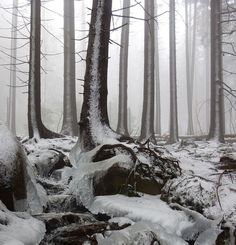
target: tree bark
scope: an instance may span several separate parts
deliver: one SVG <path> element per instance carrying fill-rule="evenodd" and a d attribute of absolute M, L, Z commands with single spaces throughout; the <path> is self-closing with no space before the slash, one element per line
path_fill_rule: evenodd
<path fill-rule="evenodd" d="M 67 135 L 73 136 L 77 136 L 78 132 L 77 118 L 76 103 L 76 97 L 75 74 L 75 37 L 74 14 L 74 0 L 64 0 L 64 86 L 63 109 L 63 120 L 61 133 Z"/>
<path fill-rule="evenodd" d="M 192 4 L 187 1 L 189 0 L 185 0 L 185 18 L 186 34 L 185 32 L 186 40 L 186 69 L 187 91 L 187 97 L 188 115 L 188 119 L 187 134 L 189 135 L 193 135 L 194 133 L 193 118 L 193 111 L 192 113 L 193 107 L 193 85 L 194 81 L 195 65 L 195 61 L 196 39 L 196 33 L 197 11 L 197 0 L 194 1 L 193 18 L 193 26 L 191 25 L 191 21 L 192 17 L 189 13 L 189 7 Z M 192 33 L 191 31 L 192 28 Z"/>
<path fill-rule="evenodd" d="M 155 94 L 155 133 L 159 135 L 161 135 L 161 109 L 160 84 L 159 64 L 159 48 L 158 29 L 158 25 L 156 22 L 155 29 L 155 68 L 155 87 L 156 85 Z M 157 1 L 155 1 L 155 8 L 157 11 Z"/>
<path fill-rule="evenodd" d="M 205 15 L 206 33 L 204 34 L 206 35 L 205 40 L 206 40 L 204 44 L 205 50 L 205 57 L 206 67 L 205 71 L 206 83 L 206 132 L 208 131 L 210 122 L 210 104 L 209 106 L 210 98 L 210 43 L 209 45 L 210 39 L 210 22 L 209 13 L 210 13 L 209 9 L 210 5 L 209 0 L 208 0 L 205 9 L 206 12 Z"/>
<path fill-rule="evenodd" d="M 211 115 L 210 122 L 210 128 L 208 138 L 210 140 L 215 140 L 220 142 L 224 142 L 224 104 L 223 87 L 222 64 L 222 38 L 221 15 L 221 4 L 222 4 L 221 0 L 211 0 L 211 86 L 210 117 Z"/>
<path fill-rule="evenodd" d="M 108 55 L 110 32 L 110 25 L 112 1 L 110 0 L 93 0 L 92 14 L 91 18 L 89 34 L 89 39 L 86 62 L 86 70 L 84 88 L 84 98 L 79 126 L 79 138 L 80 148 L 85 151 L 93 149 L 96 145 L 104 143 L 118 137 L 118 135 L 110 129 L 107 108 L 107 79 L 108 59 Z"/>
<path fill-rule="evenodd" d="M 169 15 L 170 35 L 169 33 L 170 43 L 170 134 L 169 143 L 174 143 L 178 141 L 178 126 L 177 99 L 177 88 L 176 67 L 176 46 L 175 25 L 175 2 L 174 0 L 170 0 L 169 5 L 170 9 L 169 10 Z"/>
<path fill-rule="evenodd" d="M 129 25 L 130 21 L 129 18 L 123 18 L 122 22 L 123 28 L 122 26 L 121 39 L 120 57 L 119 82 L 119 101 L 118 116 L 118 120 L 117 133 L 121 134 L 122 135 L 129 136 L 128 129 L 128 110 L 127 106 L 128 98 L 127 94 L 128 92 L 128 86 L 127 82 L 128 76 L 128 61 L 129 39 Z M 130 16 L 130 0 L 123 0 L 123 16 Z"/>
<path fill-rule="evenodd" d="M 147 140 L 148 138 L 154 143 L 156 143 L 154 129 L 154 118 L 155 110 L 154 112 L 155 94 L 155 74 L 154 76 L 155 68 L 155 44 L 154 21 L 154 0 L 145 0 L 145 19 L 150 19 L 145 22 L 144 49 L 144 82 L 143 103 L 142 122 L 140 140 Z"/>
<path fill-rule="evenodd" d="M 30 43 L 30 50 L 29 73 L 28 98 L 28 118 L 29 138 L 46 138 L 59 137 L 59 135 L 47 129 L 43 124 L 41 118 L 41 73 L 40 75 L 41 67 L 41 38 L 41 0 L 31 0 L 31 20 Z"/>
<path fill-rule="evenodd" d="M 10 62 L 11 66 L 10 70 L 10 80 L 9 99 L 9 128 L 14 135 L 16 135 L 16 66 L 17 46 L 17 31 L 18 15 L 17 11 L 18 5 L 18 0 L 14 0 L 13 3 L 12 23 L 11 36 L 12 37 L 11 42 L 11 57 Z"/>

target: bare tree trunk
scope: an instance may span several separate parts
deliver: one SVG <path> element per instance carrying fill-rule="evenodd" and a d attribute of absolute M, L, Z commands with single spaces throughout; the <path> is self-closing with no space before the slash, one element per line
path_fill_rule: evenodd
<path fill-rule="evenodd" d="M 30 45 L 30 55 L 29 70 L 28 103 L 28 117 L 29 137 L 40 138 L 44 138 L 59 137 L 56 133 L 49 131 L 43 124 L 41 118 L 41 77 L 40 73 L 41 69 L 41 54 L 40 50 L 41 44 L 41 15 L 40 17 L 41 9 L 41 0 L 31 0 L 31 22 Z"/>
<path fill-rule="evenodd" d="M 93 0 L 93 4 L 91 20 L 90 24 L 88 48 L 86 62 L 86 70 L 84 88 L 84 98 L 80 120 L 79 138 L 81 150 L 90 150 L 97 145 L 110 141 L 118 137 L 118 135 L 110 129 L 107 108 L 107 80 L 108 58 L 108 53 L 110 33 L 110 25 L 112 1 L 110 0 Z"/>
<path fill-rule="evenodd" d="M 208 132 L 210 121 L 210 108 L 209 104 L 210 94 L 210 48 L 209 41 L 210 37 L 209 32 L 210 34 L 210 30 L 209 5 L 209 0 L 207 2 L 206 9 L 205 7 L 206 12 L 205 17 L 206 17 L 205 22 L 206 26 L 205 49 L 205 57 L 206 67 L 205 71 L 206 81 L 206 129 Z"/>
<path fill-rule="evenodd" d="M 211 115 L 210 122 L 210 128 L 208 138 L 210 140 L 216 140 L 220 142 L 224 142 L 224 104 L 223 87 L 222 64 L 222 39 L 221 16 L 221 0 L 211 0 L 211 104 L 210 111 L 211 109 L 210 117 Z"/>
<path fill-rule="evenodd" d="M 6 101 L 7 111 L 7 117 L 6 124 L 9 128 L 10 122 L 10 109 L 9 98 L 8 96 Z"/>
<path fill-rule="evenodd" d="M 178 141 L 178 123 L 177 102 L 177 88 L 176 67 L 176 47 L 175 26 L 175 2 L 174 0 L 170 0 L 169 4 L 170 8 L 169 16 L 170 34 L 169 36 L 170 40 L 170 134 L 169 143 L 174 143 Z"/>
<path fill-rule="evenodd" d="M 16 85 L 16 66 L 17 46 L 17 20 L 17 16 L 18 0 L 14 0 L 13 3 L 12 23 L 11 36 L 12 37 L 11 42 L 11 58 L 10 62 L 11 66 L 10 70 L 10 80 L 9 99 L 9 128 L 14 135 L 16 134 Z"/>
<path fill-rule="evenodd" d="M 129 39 L 129 18 L 123 18 L 122 25 L 123 25 L 121 35 L 121 43 L 120 54 L 119 85 L 119 101 L 118 116 L 118 120 L 117 133 L 121 134 L 122 135 L 129 136 L 128 129 L 128 110 L 127 106 L 128 98 L 127 94 L 128 92 L 128 86 L 127 82 L 128 76 L 128 61 Z M 130 16 L 130 0 L 123 0 L 123 16 Z"/>
<path fill-rule="evenodd" d="M 196 33 L 197 11 L 197 0 L 194 1 L 193 23 L 193 27 L 191 28 L 191 21 L 192 17 L 189 13 L 189 6 L 192 4 L 187 0 L 185 0 L 185 18 L 186 34 L 185 32 L 186 38 L 186 69 L 187 91 L 187 95 L 188 117 L 188 121 L 187 134 L 189 135 L 193 135 L 194 133 L 193 118 L 193 86 L 194 82 L 195 66 L 195 61 L 196 39 Z M 192 28 L 192 35 L 190 29 L 191 31 Z"/>
<path fill-rule="evenodd" d="M 63 120 L 61 133 L 66 135 L 75 136 L 78 134 L 77 116 L 76 105 L 76 97 L 75 74 L 75 38 L 74 15 L 74 0 L 64 0 L 64 80 L 63 115 Z"/>
<path fill-rule="evenodd" d="M 158 24 L 156 24 L 155 27 L 155 87 L 156 85 L 155 94 L 155 132 L 156 134 L 161 135 L 161 109 L 160 84 L 159 64 L 159 48 L 158 29 Z M 157 1 L 155 1 L 155 8 L 157 11 Z"/>
<path fill-rule="evenodd" d="M 154 76 L 155 68 L 155 44 L 154 21 L 154 7 L 154 0 L 145 0 L 145 18 L 150 20 L 145 22 L 145 28 L 144 51 L 144 82 L 143 105 L 142 120 L 140 140 L 145 140 L 149 138 L 153 143 L 156 143 L 154 129 L 154 118 L 155 88 L 155 74 Z"/>

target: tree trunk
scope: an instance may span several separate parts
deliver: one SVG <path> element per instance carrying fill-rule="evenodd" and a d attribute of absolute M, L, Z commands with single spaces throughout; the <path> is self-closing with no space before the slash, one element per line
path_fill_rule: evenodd
<path fill-rule="evenodd" d="M 195 65 L 195 59 L 196 39 L 196 26 L 197 18 L 196 20 L 197 14 L 197 0 L 194 1 L 193 23 L 192 32 L 193 34 L 191 35 L 190 26 L 191 28 L 191 22 L 192 16 L 188 14 L 189 6 L 192 4 L 187 1 L 189 0 L 185 0 L 185 12 L 186 40 L 186 65 L 187 95 L 188 115 L 188 121 L 187 134 L 189 135 L 193 135 L 194 133 L 193 120 L 193 114 L 192 110 L 193 104 L 193 85 L 194 81 Z"/>
<path fill-rule="evenodd" d="M 40 16 L 41 12 L 41 0 L 31 0 L 31 20 L 30 43 L 30 51 L 29 74 L 28 97 L 28 117 L 29 137 L 40 138 L 45 138 L 60 137 L 56 133 L 49 131 L 43 124 L 41 118 L 41 77 L 40 73 L 41 69 L 41 54 L 40 50 L 41 42 L 40 37 L 41 39 L 41 20 Z"/>
<path fill-rule="evenodd" d="M 205 18 L 206 29 L 205 46 L 205 58 L 206 66 L 205 70 L 206 82 L 206 132 L 208 131 L 210 122 L 210 108 L 209 104 L 210 98 L 210 47 L 209 43 L 210 37 L 210 27 L 209 8 L 209 0 L 208 0 L 205 9 L 206 13 L 205 14 L 206 20 Z"/>
<path fill-rule="evenodd" d="M 169 143 L 174 143 L 178 141 L 178 126 L 177 99 L 177 89 L 176 68 L 176 47 L 175 26 L 175 2 L 174 0 L 170 0 L 169 4 L 170 6 L 169 20 L 170 30 L 169 39 L 170 37 L 170 90 L 170 134 Z"/>
<path fill-rule="evenodd" d="M 145 0 L 145 18 L 150 20 L 145 22 L 145 27 L 144 50 L 144 82 L 143 105 L 142 120 L 140 140 L 145 140 L 149 138 L 152 142 L 156 143 L 154 129 L 154 117 L 155 111 L 154 113 L 155 93 L 155 74 L 154 76 L 155 68 L 155 43 L 154 22 L 154 0 Z"/>
<path fill-rule="evenodd" d="M 76 97 L 75 74 L 75 38 L 74 15 L 74 0 L 64 0 L 64 80 L 63 115 L 63 120 L 61 133 L 66 135 L 75 136 L 78 134 L 77 116 L 76 105 Z"/>
<path fill-rule="evenodd" d="M 112 4 L 112 0 L 93 0 L 93 4 L 89 35 L 89 39 L 86 62 L 86 70 L 84 88 L 84 98 L 80 120 L 79 127 L 80 125 L 79 134 L 80 146 L 82 150 L 90 150 L 97 145 L 110 141 L 118 137 L 118 135 L 110 129 L 107 108 L 107 79 L 108 59 L 108 55 L 110 31 L 111 10 Z"/>
<path fill-rule="evenodd" d="M 208 138 L 210 140 L 216 140 L 220 142 L 224 142 L 224 104 L 223 87 L 222 64 L 222 39 L 221 16 L 221 0 L 211 0 L 211 103 L 210 112 L 211 110 L 210 117 L 211 115 L 210 122 L 210 128 Z"/>
<path fill-rule="evenodd" d="M 128 129 L 127 120 L 128 122 L 128 110 L 127 105 L 128 99 L 127 95 L 128 91 L 127 92 L 128 83 L 127 85 L 128 71 L 128 58 L 129 36 L 129 18 L 123 18 L 122 25 L 126 25 L 122 27 L 121 38 L 120 58 L 119 81 L 119 101 L 118 116 L 118 120 L 117 133 L 121 134 L 122 135 L 129 136 Z M 130 0 L 123 0 L 123 16 L 129 16 L 130 14 Z"/>
<path fill-rule="evenodd" d="M 9 129 L 10 123 L 10 110 L 9 97 L 7 97 L 6 103 L 7 109 L 7 111 L 6 124 Z"/>
<path fill-rule="evenodd" d="M 14 0 L 13 3 L 12 23 L 11 36 L 12 37 L 11 42 L 11 58 L 10 62 L 11 66 L 10 70 L 10 80 L 9 99 L 9 128 L 14 135 L 16 134 L 16 107 L 16 66 L 17 46 L 17 23 L 18 23 L 17 19 L 18 14 L 17 12 L 18 4 L 18 0 Z"/>
<path fill-rule="evenodd" d="M 159 64 L 159 48 L 158 29 L 158 25 L 156 22 L 155 27 L 155 83 L 156 87 L 155 92 L 155 132 L 156 134 L 161 135 L 161 106 L 160 87 L 160 83 Z M 157 11 L 157 1 L 155 1 L 155 8 Z"/>

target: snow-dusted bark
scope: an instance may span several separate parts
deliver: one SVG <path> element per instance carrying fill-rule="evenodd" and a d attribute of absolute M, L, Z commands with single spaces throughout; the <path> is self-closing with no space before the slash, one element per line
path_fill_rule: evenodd
<path fill-rule="evenodd" d="M 30 51 L 29 74 L 28 97 L 28 117 L 29 137 L 42 138 L 58 137 L 58 135 L 46 129 L 42 122 L 41 117 L 41 73 L 40 75 L 41 69 L 41 38 L 41 0 L 31 0 L 31 20 L 30 43 Z"/>
<path fill-rule="evenodd" d="M 222 64 L 222 41 L 221 12 L 221 4 L 222 4 L 221 0 L 217 0 L 215 1 L 211 1 L 211 99 L 210 104 L 211 102 L 210 114 L 211 118 L 210 119 L 210 129 L 208 139 L 213 140 L 213 139 L 223 143 L 224 139 L 224 104 L 223 87 Z"/>
<path fill-rule="evenodd" d="M 170 92 L 170 136 L 169 143 L 174 143 L 178 141 L 178 123 L 177 102 L 177 88 L 176 67 L 176 47 L 175 26 L 175 1 L 171 0 L 169 1 L 170 11 L 169 15 L 170 35 L 169 34 L 170 42 Z"/>
<path fill-rule="evenodd" d="M 76 97 L 75 74 L 75 42 L 74 13 L 74 0 L 64 0 L 64 92 L 63 111 L 63 115 L 62 134 L 76 136 L 78 132 L 77 118 L 76 107 Z"/>
<path fill-rule="evenodd" d="M 8 125 L 13 134 L 16 134 L 16 127 L 15 123 L 16 111 L 16 65 L 17 47 L 16 49 L 17 43 L 17 19 L 17 14 L 18 0 L 14 0 L 13 3 L 12 23 L 11 36 L 12 37 L 11 44 L 11 57 L 10 62 L 11 66 L 10 71 L 11 69 L 10 76 L 10 80 L 9 99 L 9 114 Z"/>
<path fill-rule="evenodd" d="M 111 8 L 112 4 L 112 0 L 93 0 L 93 4 L 91 20 L 90 24 L 88 48 L 86 62 L 86 70 L 84 88 L 84 99 L 79 126 L 79 139 L 80 147 L 84 150 L 89 150 L 99 144 L 112 141 L 119 136 L 110 129 L 107 108 L 107 80 L 108 58 L 108 52 L 110 32 Z"/>
<path fill-rule="evenodd" d="M 128 116 L 127 99 L 128 101 L 127 95 L 127 91 L 128 83 L 127 85 L 128 71 L 128 58 L 129 36 L 129 18 L 123 18 L 122 25 L 123 25 L 121 35 L 121 44 L 120 55 L 119 84 L 119 99 L 118 118 L 118 122 L 117 131 L 119 134 L 128 136 L 129 135 L 127 121 L 128 123 Z M 123 16 L 129 16 L 130 14 L 130 0 L 124 0 L 123 3 Z"/>
<path fill-rule="evenodd" d="M 155 68 L 155 42 L 154 23 L 154 19 L 151 17 L 154 17 L 154 0 L 145 0 L 145 19 L 149 19 L 145 23 L 145 28 L 144 51 L 144 84 L 143 103 L 142 122 L 141 127 L 141 131 L 140 140 L 144 140 L 149 138 L 151 141 L 155 142 L 154 123 L 154 114 L 155 80 L 155 74 L 154 76 Z"/>

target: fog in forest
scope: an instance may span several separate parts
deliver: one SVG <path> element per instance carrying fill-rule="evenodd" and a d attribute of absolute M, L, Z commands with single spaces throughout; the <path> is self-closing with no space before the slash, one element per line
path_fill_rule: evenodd
<path fill-rule="evenodd" d="M 63 97 L 63 0 L 54 0 L 42 2 L 42 40 L 41 44 L 42 60 L 42 118 L 47 127 L 57 132 L 61 130 Z M 193 95 L 193 111 L 194 133 L 198 135 L 208 134 L 209 124 L 210 75 L 209 56 L 210 33 L 209 14 L 203 1 L 199 1 L 197 5 L 196 20 L 196 28 Z M 130 32 L 128 78 L 128 98 L 129 130 L 132 135 L 139 135 L 141 124 L 144 77 L 143 73 L 144 53 L 144 27 L 145 21 L 132 18 L 130 22 Z M 29 37 L 29 19 L 30 9 L 27 1 L 19 0 L 19 6 L 27 5 L 19 9 L 18 23 L 19 27 L 18 36 L 23 39 L 17 39 L 17 46 L 22 48 L 17 49 L 17 64 L 16 109 L 16 115 L 17 135 L 27 135 L 27 96 L 28 64 L 21 64 L 21 60 L 27 61 L 29 57 L 29 47 L 27 37 Z M 157 4 L 157 17 L 155 23 L 158 33 L 158 41 L 161 108 L 161 134 L 167 135 L 169 131 L 169 18 L 168 13 L 169 5 L 168 1 L 159 0 Z M 180 135 L 186 135 L 188 118 L 187 101 L 186 67 L 185 50 L 185 11 L 184 1 L 178 0 L 176 4 L 176 33 L 178 108 L 179 131 Z M 87 39 L 90 17 L 91 0 L 75 1 L 75 28 L 76 50 L 76 64 L 77 110 L 79 119 L 83 96 L 83 81 L 80 80 L 84 78 Z M 0 7 L 1 18 L 0 25 L 1 30 L 0 47 L 1 57 L 0 55 L 1 93 L 0 100 L 1 106 L 0 121 L 7 122 L 7 103 L 9 95 L 10 63 L 10 39 L 11 33 L 12 3 L 8 0 L 1 0 Z M 110 122 L 113 129 L 117 128 L 118 104 L 119 65 L 121 27 L 111 33 L 108 84 L 109 88 L 108 99 L 108 107 Z M 232 95 L 226 93 L 225 105 L 226 127 L 226 133 L 235 133 L 235 103 Z M 234 56 L 225 55 L 224 60 L 225 70 L 229 70 L 233 73 L 224 73 L 224 83 L 234 87 Z M 130 10 L 130 15 L 137 18 L 144 19 L 144 11 L 140 5 L 136 5 L 136 1 L 131 1 L 131 5 L 135 5 Z M 111 29 L 121 26 L 122 18 L 113 16 Z M 113 2 L 113 10 L 122 9 L 122 1 L 117 0 Z M 231 50 L 230 46 L 225 45 L 225 50 Z M 191 3 L 192 17 L 194 9 Z M 193 30 L 192 25 L 190 31 L 192 36 Z M 193 26 L 193 16 L 191 22 Z M 233 35 L 228 38 L 233 39 Z"/>

